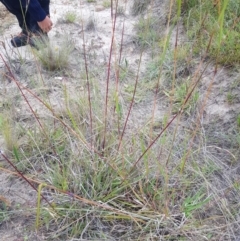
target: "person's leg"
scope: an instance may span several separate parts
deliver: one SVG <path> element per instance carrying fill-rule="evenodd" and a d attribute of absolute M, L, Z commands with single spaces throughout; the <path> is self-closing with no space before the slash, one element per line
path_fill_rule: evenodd
<path fill-rule="evenodd" d="M 36 20 L 32 18 L 25 6 L 22 6 L 21 1 L 19 0 L 0 0 L 5 6 L 8 10 L 11 13 L 15 15 L 22 30 L 22 32 L 11 40 L 11 43 L 13 47 L 20 47 L 29 44 L 34 47 L 36 47 L 35 43 L 37 38 L 40 35 L 45 35 L 46 39 L 48 34 L 44 34 L 40 27 L 39 26 Z M 49 10 L 50 0 L 38 0 L 41 6 L 45 11 L 48 16 L 49 14 Z M 33 39 L 30 38 L 34 35 Z"/>
<path fill-rule="evenodd" d="M 32 18 L 31 18 L 28 20 L 29 24 L 29 30 L 33 33 L 43 33 L 37 22 Z M 50 0 L 38 0 L 42 8 L 46 13 L 46 16 L 47 14 L 50 18 L 49 4 L 50 6 Z"/>
<path fill-rule="evenodd" d="M 22 8 L 23 9 L 19 9 L 19 10 L 15 15 L 22 30 L 28 32 L 31 26 L 30 24 L 31 18 L 29 14 L 26 9 Z"/>
<path fill-rule="evenodd" d="M 0 0 L 10 13 L 12 13 L 17 18 L 19 25 L 22 30 L 20 34 L 14 37 L 11 41 L 12 46 L 15 47 L 19 47 L 24 46 L 28 44 L 29 37 L 28 30 L 30 26 L 29 27 L 30 16 L 24 6 L 22 6 L 20 1 L 12 0 Z"/>
<path fill-rule="evenodd" d="M 45 46 L 48 41 L 49 41 L 47 33 L 44 33 L 36 21 L 32 17 L 29 21 L 29 28 L 31 32 L 32 35 L 29 41 L 29 44 L 33 47 L 37 49 L 40 47 Z M 50 17 L 49 4 L 50 6 L 50 0 L 38 0 L 42 8 L 49 17 Z"/>
<path fill-rule="evenodd" d="M 12 0 L 0 0 L 5 6 L 9 12 L 16 16 L 17 19 L 20 27 L 26 32 L 29 27 L 29 25 L 28 25 L 30 18 L 30 16 L 25 7 L 26 6 L 22 6 L 20 1 Z"/>
<path fill-rule="evenodd" d="M 48 16 L 50 16 L 50 9 L 49 11 L 50 5 L 50 0 L 39 0 L 39 2 L 41 6 Z"/>

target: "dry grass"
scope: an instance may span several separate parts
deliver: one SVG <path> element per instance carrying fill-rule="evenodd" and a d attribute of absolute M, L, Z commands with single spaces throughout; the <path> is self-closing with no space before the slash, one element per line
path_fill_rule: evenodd
<path fill-rule="evenodd" d="M 57 45 L 48 41 L 49 40 L 41 41 L 36 43 L 38 50 L 35 51 L 35 55 L 44 68 L 50 71 L 54 71 L 61 70 L 68 67 L 69 65 L 69 56 L 73 50 L 74 48 L 74 44 L 70 39 L 70 37 L 66 36 L 65 36 L 63 40 L 60 44 Z"/>
<path fill-rule="evenodd" d="M 133 3 L 131 10 L 133 16 L 136 16 L 143 13 L 147 10 L 147 8 L 151 1 L 149 0 L 134 0 Z"/>
<path fill-rule="evenodd" d="M 113 40 L 108 58 L 110 64 L 102 66 L 95 55 L 85 49 L 69 48 L 69 42 L 65 43 L 57 54 L 51 45 L 35 54 L 48 71 L 41 71 L 36 62 L 37 75 L 32 78 L 30 73 L 24 82 L 18 81 L 19 76 L 9 63 L 11 59 L 5 62 L 8 73 L 12 78 L 12 88 L 3 90 L 9 95 L 13 90 L 21 95 L 21 99 L 16 103 L 19 110 L 15 115 L 4 106 L 3 111 L 9 115 L 0 115 L 0 134 L 7 145 L 9 138 L 3 132 L 12 130 L 5 120 L 11 120 L 11 126 L 18 126 L 17 138 L 11 146 L 9 155 L 3 155 L 5 172 L 13 172 L 9 165 L 15 164 L 14 175 L 23 176 L 37 187 L 34 199 L 39 203 L 28 210 L 29 224 L 50 240 L 204 240 L 236 240 L 240 237 L 239 230 L 239 153 L 239 128 L 236 115 L 235 122 L 229 121 L 226 127 L 223 119 L 218 119 L 216 123 L 205 120 L 206 110 L 212 85 L 204 85 L 203 80 L 216 78 L 208 63 L 195 58 L 195 64 L 188 65 L 191 46 L 178 45 L 178 34 L 172 38 L 177 45 L 171 44 L 172 33 L 170 30 L 166 38 L 154 38 L 154 47 L 159 46 L 153 57 L 149 52 L 153 45 L 149 44 L 140 50 L 137 68 L 126 60 L 121 62 L 117 57 L 124 54 L 124 50 L 118 52 Z M 82 56 L 83 61 L 71 68 L 69 72 L 65 71 L 62 79 L 56 79 L 68 65 L 65 56 Z M 8 212 L 3 207 L 0 211 L 0 222 L 9 222 L 5 216 Z M 235 88 L 239 88 L 239 73 L 233 77 Z M 186 74 L 182 74 L 182 64 L 191 70 Z M 17 214 L 25 210 L 14 205 Z M 146 55 L 148 62 L 146 67 L 143 60 Z M 57 57 L 56 61 L 51 61 L 54 53 Z M 150 42 L 145 35 L 144 43 Z M 227 134 L 227 128 L 231 128 L 231 132 Z M 14 216 L 10 216 L 10 220 L 14 221 Z M 226 134 L 223 139 L 222 133 Z"/>

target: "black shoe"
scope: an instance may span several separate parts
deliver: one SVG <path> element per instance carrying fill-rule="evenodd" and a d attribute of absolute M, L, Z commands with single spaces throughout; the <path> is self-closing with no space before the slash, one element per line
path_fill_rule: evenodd
<path fill-rule="evenodd" d="M 13 47 L 20 47 L 25 46 L 29 44 L 32 47 L 38 50 L 43 47 L 47 47 L 46 46 L 49 41 L 49 39 L 47 33 L 40 32 L 36 33 L 31 33 L 31 34 L 23 30 L 21 33 L 12 39 L 11 38 L 11 43 Z"/>
<path fill-rule="evenodd" d="M 26 46 L 28 43 L 30 38 L 29 34 L 28 34 L 24 31 L 21 32 L 21 33 L 12 39 L 11 38 L 11 43 L 13 47 L 19 47 Z"/>

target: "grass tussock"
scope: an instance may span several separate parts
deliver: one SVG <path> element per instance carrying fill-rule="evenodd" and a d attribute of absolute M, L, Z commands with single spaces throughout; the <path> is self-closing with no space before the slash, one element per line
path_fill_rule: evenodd
<path fill-rule="evenodd" d="M 158 25 L 159 24 L 157 19 L 156 19 L 152 16 L 150 16 L 146 18 L 141 17 L 135 26 L 136 31 L 136 35 L 134 41 L 136 44 L 138 46 L 142 48 L 154 48 L 154 44 L 155 46 L 161 38 L 160 39 L 160 35 Z"/>
<path fill-rule="evenodd" d="M 226 129 L 219 130 L 224 124 L 204 120 L 206 104 L 209 93 L 209 87 L 202 87 L 201 82 L 207 74 L 208 63 L 196 59 L 192 61 L 195 49 L 190 43 L 179 43 L 177 30 L 172 41 L 173 26 L 164 38 L 158 35 L 156 19 L 152 16 L 140 19 L 135 28 L 138 42 L 141 47 L 137 64 L 127 56 L 122 48 L 118 49 L 113 40 L 108 57 L 109 64 L 98 62 L 99 52 L 86 48 L 83 42 L 81 50 L 74 48 L 71 41 L 63 41 L 61 46 L 56 48 L 50 43 L 34 53 L 39 62 L 47 71 L 38 68 L 38 75 L 28 75 L 24 83 L 18 80 L 19 76 L 9 63 L 11 59 L 5 62 L 5 66 L 12 78 L 12 88 L 20 94 L 17 105 L 20 110 L 16 113 L 3 106 L 4 115 L 0 114 L 0 135 L 8 149 L 8 155 L 1 154 L 4 164 L 5 171 L 10 171 L 26 181 L 35 191 L 37 204 L 29 209 L 27 215 L 31 217 L 30 226 L 50 240 L 217 240 L 235 240 L 239 235 L 239 206 L 240 191 L 238 155 L 239 150 L 240 122 L 239 114 L 235 118 L 231 133 L 223 137 Z M 189 27 L 193 25 L 193 19 L 189 16 L 194 13 L 198 1 L 179 2 L 178 11 L 185 9 Z M 15 206 L 16 212 L 7 215 L 7 208 L 1 205 L 0 195 L 0 223 L 12 221 L 17 213 L 24 215 L 24 206 L 19 212 L 19 207 Z M 202 39 L 194 34 L 190 36 L 201 42 L 210 55 L 212 46 L 208 49 Z M 140 10 L 136 7 L 138 14 L 145 10 L 147 1 L 140 1 Z M 69 56 L 81 59 L 75 65 L 69 66 Z M 57 75 L 65 69 L 63 78 Z M 236 74 L 236 85 L 237 89 L 239 82 Z M 230 95 L 228 101 L 234 103 Z"/>
<path fill-rule="evenodd" d="M 106 8 L 110 8 L 111 6 L 111 1 L 109 0 L 104 0 L 103 2 L 103 6 Z"/>
<path fill-rule="evenodd" d="M 106 134 L 106 140 L 104 144 L 104 127 L 103 116 L 101 112 L 101 99 L 97 96 L 91 96 L 92 111 L 95 115 L 94 119 L 90 120 L 88 101 L 88 97 L 72 98 L 65 89 L 65 110 L 44 121 L 45 130 L 38 129 L 38 124 L 31 130 L 26 131 L 25 144 L 19 143 L 19 148 L 14 153 L 17 160 L 28 159 L 31 165 L 25 165 L 25 173 L 41 166 L 41 180 L 48 180 L 47 186 L 43 187 L 44 192 L 53 197 L 54 210 L 48 207 L 40 208 L 40 215 L 39 226 L 43 229 L 47 228 L 51 238 L 58 240 L 81 237 L 87 239 L 91 238 L 100 239 L 104 236 L 106 240 L 114 236 L 124 239 L 146 239 L 153 236 L 160 238 L 169 237 L 173 238 L 186 237 L 180 230 L 176 231 L 175 227 L 181 225 L 194 237 L 200 238 L 205 235 L 214 235 L 214 229 L 205 230 L 204 226 L 208 221 L 209 217 L 206 210 L 218 210 L 219 215 L 226 215 L 221 204 L 216 201 L 217 194 L 213 184 L 207 183 L 214 177 L 214 173 L 223 171 L 222 166 L 217 166 L 213 159 L 204 160 L 204 151 L 190 153 L 189 164 L 183 165 L 185 156 L 188 152 L 186 148 L 186 142 L 190 135 L 182 132 L 183 140 L 179 137 L 171 145 L 171 130 L 158 140 L 157 145 L 144 155 L 141 161 L 136 166 L 136 161 L 148 147 L 151 137 L 147 127 L 139 132 L 133 130 L 124 138 L 119 146 L 118 122 L 120 117 L 117 111 L 108 122 L 109 127 Z M 56 195 L 51 194 L 50 185 L 64 193 Z M 95 205 L 91 206 L 87 201 L 79 202 L 77 196 L 90 201 Z M 211 223 L 216 221 L 215 225 L 219 225 L 220 220 L 211 218 Z M 182 152 L 182 157 L 176 159 L 177 152 Z M 173 150 L 170 152 L 165 148 L 172 145 Z M 205 224 L 199 227 L 199 219 Z M 185 166 L 185 171 L 181 171 L 181 165 Z M 198 228 L 198 233 L 195 232 L 196 224 Z M 54 123 L 54 119 L 58 120 L 58 124 Z M 166 161 L 172 164 L 166 166 Z M 116 227 L 122 226 L 121 231 Z M 34 128 L 38 135 L 34 135 Z"/>
<path fill-rule="evenodd" d="M 238 64 L 240 59 L 239 52 L 240 54 L 239 48 L 240 44 L 239 42 L 240 36 L 239 32 L 240 28 L 239 18 L 240 14 L 240 9 L 239 5 L 236 1 L 232 0 L 228 1 L 227 0 L 221 1 L 196 1 L 183 1 L 182 9 L 184 16 L 184 21 L 188 34 L 189 38 L 195 41 L 194 46 L 194 52 L 199 53 L 206 54 L 203 52 L 207 50 L 207 55 L 221 64 L 227 65 L 231 65 Z"/>
<path fill-rule="evenodd" d="M 65 14 L 64 18 L 64 22 L 68 23 L 72 23 L 76 22 L 77 18 L 77 13 L 74 11 L 67 11 Z"/>
<path fill-rule="evenodd" d="M 66 38 L 57 45 L 56 45 L 44 39 L 43 41 L 36 42 L 36 43 L 38 50 L 35 51 L 35 55 L 41 64 L 44 68 L 50 71 L 54 71 L 61 70 L 68 67 L 69 65 L 69 57 L 74 48 L 74 43 L 68 37 L 64 37 Z"/>
<path fill-rule="evenodd" d="M 11 120 L 9 116 L 1 114 L 0 117 L 0 132 L 4 139 L 5 143 L 5 147 L 7 151 L 11 153 L 13 150 L 17 145 L 17 134 L 15 130 L 14 131 L 13 120 Z"/>

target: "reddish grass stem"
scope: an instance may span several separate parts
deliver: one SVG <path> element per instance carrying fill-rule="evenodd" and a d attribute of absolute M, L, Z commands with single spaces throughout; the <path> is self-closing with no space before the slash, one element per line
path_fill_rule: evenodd
<path fill-rule="evenodd" d="M 2 157 L 11 165 L 21 178 L 25 180 L 36 192 L 38 192 L 37 188 L 28 180 L 29 179 L 25 177 L 9 159 L 1 150 L 0 152 Z M 57 212 L 51 203 L 40 193 L 41 196 L 52 209 L 57 213 Z"/>
<path fill-rule="evenodd" d="M 18 83 L 18 81 L 14 82 L 18 85 L 17 86 L 21 93 L 23 97 L 30 109 L 38 123 L 42 130 L 45 132 L 43 127 L 35 112 L 33 110 L 28 100 L 20 87 Z M 10 77 L 14 78 L 15 80 L 15 78 L 11 70 L 4 59 L 1 53 L 0 54 L 1 58 L 3 61 L 8 70 L 8 72 L 9 72 L 11 76 Z"/>
<path fill-rule="evenodd" d="M 91 95 L 89 79 L 89 74 L 87 60 L 86 55 L 85 38 L 83 26 L 83 22 L 82 24 L 82 28 L 83 44 L 84 60 L 85 65 L 86 77 L 87 81 L 88 97 L 89 107 L 90 123 L 90 144 L 92 150 L 93 144 L 93 123 L 92 112 Z"/>
<path fill-rule="evenodd" d="M 136 77 L 134 89 L 132 99 L 130 103 L 130 105 L 127 115 L 124 125 L 119 141 L 118 147 L 118 151 L 120 150 L 124 134 L 125 134 L 125 132 L 129 118 L 131 113 L 135 98 L 137 88 L 139 79 L 139 75 L 141 62 L 142 58 L 143 51 L 141 51 L 140 57 L 138 65 L 137 75 Z"/>
<path fill-rule="evenodd" d="M 125 176 L 127 177 L 131 175 L 129 175 L 136 167 L 136 166 L 141 160 L 145 155 L 152 147 L 156 142 L 169 127 L 180 114 L 184 111 L 184 107 L 189 100 L 193 93 L 196 87 L 200 81 L 202 77 L 202 76 L 209 64 L 209 62 L 205 67 L 204 69 L 200 75 L 197 79 L 193 87 L 185 99 L 184 103 L 183 104 L 177 114 L 176 113 L 163 129 L 157 136 L 150 144 L 140 156 L 133 165 L 129 172 L 129 174 Z M 123 182 L 124 182 L 127 178 L 125 178 Z M 167 163 L 166 164 L 167 166 Z"/>
<path fill-rule="evenodd" d="M 117 15 L 116 13 L 114 19 L 113 24 L 113 28 L 111 41 L 110 50 L 108 65 L 107 74 L 106 92 L 105 101 L 105 112 L 104 129 L 104 134 L 102 147 L 103 153 L 104 153 L 106 138 L 107 129 L 107 125 L 108 121 L 107 122 L 108 116 L 108 103 L 109 85 L 110 80 L 111 64 L 113 50 L 113 46 L 115 35 L 116 23 Z M 117 12 L 118 0 L 116 1 L 116 5 L 115 12 Z"/>

